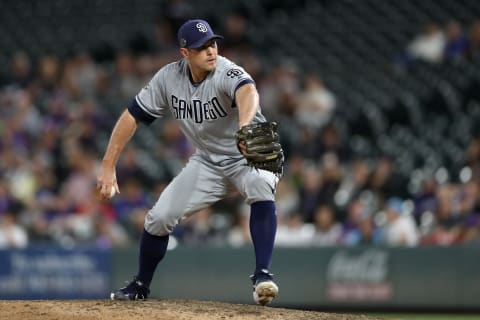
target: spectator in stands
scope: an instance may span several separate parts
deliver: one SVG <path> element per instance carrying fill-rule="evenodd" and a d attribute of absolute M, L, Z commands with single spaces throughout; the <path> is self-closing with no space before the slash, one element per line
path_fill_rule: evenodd
<path fill-rule="evenodd" d="M 286 219 L 284 223 L 279 224 L 276 235 L 275 241 L 275 245 L 279 247 L 299 247 L 311 245 L 313 236 L 315 231 L 314 226 L 310 223 L 305 223 L 302 215 L 297 212 L 292 213 L 294 214 L 289 215 Z"/>
<path fill-rule="evenodd" d="M 445 60 L 452 63 L 456 63 L 463 62 L 466 57 L 468 46 L 467 37 L 463 34 L 462 27 L 459 22 L 452 20 L 447 24 L 445 32 L 446 34 L 446 42 L 444 56 Z"/>
<path fill-rule="evenodd" d="M 359 240 L 357 244 L 365 246 L 374 245 L 382 245 L 381 236 L 381 231 L 375 224 L 373 216 L 369 215 L 361 219 L 358 227 L 359 231 Z"/>
<path fill-rule="evenodd" d="M 368 188 L 368 183 L 371 169 L 369 165 L 365 159 L 356 159 L 353 163 L 349 172 L 344 175 L 341 183 L 337 191 L 334 196 L 335 204 L 339 209 L 343 210 L 348 207 L 351 202 L 358 198 L 360 194 Z M 342 217 L 340 217 L 340 221 L 344 221 Z"/>
<path fill-rule="evenodd" d="M 378 239 L 377 235 L 374 233 L 372 217 L 373 217 L 373 213 L 364 201 L 359 198 L 355 198 L 348 206 L 347 217 L 342 226 L 342 245 L 352 246 L 377 243 Z M 371 228 L 367 227 L 371 226 Z"/>
<path fill-rule="evenodd" d="M 467 167 L 471 169 L 472 173 L 472 180 L 480 186 L 480 135 L 471 141 L 467 148 L 465 158 L 466 156 L 466 161 Z M 476 207 L 480 210 L 480 192 L 477 196 L 477 200 Z"/>
<path fill-rule="evenodd" d="M 300 79 L 297 65 L 291 61 L 286 61 L 272 68 L 259 83 L 259 92 L 262 108 L 268 116 L 278 121 L 282 116 L 286 118 L 285 120 L 291 120 L 294 114 L 296 107 L 296 102 L 295 98 L 300 90 Z"/>
<path fill-rule="evenodd" d="M 335 216 L 333 208 L 329 206 L 325 205 L 321 205 L 316 209 L 314 217 L 315 232 L 312 238 L 311 245 L 316 246 L 330 246 L 339 245 L 341 241 L 342 233 L 342 228 L 341 224 L 335 221 Z"/>
<path fill-rule="evenodd" d="M 67 139 L 75 141 L 79 148 L 87 152 L 93 153 L 98 152 L 98 140 L 97 132 L 102 131 L 109 127 L 110 121 L 108 114 L 105 114 L 93 100 L 86 99 L 77 101 L 75 110 L 70 112 L 70 125 L 64 131 Z"/>
<path fill-rule="evenodd" d="M 32 81 L 33 77 L 31 66 L 31 60 L 28 54 L 22 51 L 18 51 L 13 54 L 11 62 L 11 68 L 10 73 L 11 71 L 10 77 L 7 78 L 5 82 L 8 84 L 16 85 L 17 86 L 23 88 L 27 87 Z"/>
<path fill-rule="evenodd" d="M 249 229 L 249 213 L 250 215 L 249 207 L 245 205 L 242 205 L 242 209 L 235 215 L 233 223 L 228 233 L 227 237 L 227 241 L 229 245 L 235 247 L 239 247 L 244 246 L 251 243 L 251 237 Z"/>
<path fill-rule="evenodd" d="M 304 83 L 303 90 L 300 92 L 298 100 L 298 107 L 295 113 L 298 122 L 302 125 L 304 125 L 314 130 L 318 130 L 325 126 L 329 122 L 336 107 L 336 99 L 334 95 L 330 90 L 326 88 L 323 82 L 319 76 L 315 74 L 309 74 L 304 77 Z"/>
<path fill-rule="evenodd" d="M 459 242 L 462 243 L 475 242 L 479 241 L 480 229 L 480 213 L 476 207 L 477 203 L 477 197 L 479 193 L 479 187 L 476 182 L 471 180 L 472 181 L 467 182 L 460 186 L 457 194 L 458 208 L 458 215 L 460 231 Z"/>
<path fill-rule="evenodd" d="M 17 223 L 17 215 L 10 211 L 0 216 L 0 249 L 6 249 L 11 248 L 20 249 L 25 248 L 28 244 L 28 236 L 26 231 L 24 227 Z"/>
<path fill-rule="evenodd" d="M 26 155 L 18 152 L 13 155 L 12 161 L 10 164 L 9 170 L 5 176 L 6 176 L 9 186 L 9 190 L 14 198 L 23 203 L 28 203 L 33 200 L 36 186 L 35 176 L 34 172 L 33 163 Z"/>
<path fill-rule="evenodd" d="M 445 47 L 446 43 L 446 39 L 445 35 L 440 27 L 435 23 L 429 23 L 424 26 L 423 31 L 419 34 L 408 44 L 407 51 L 408 55 L 414 60 L 419 60 L 431 63 L 439 63 L 443 61 Z"/>
<path fill-rule="evenodd" d="M 300 205 L 299 210 L 301 214 L 303 219 L 307 222 L 313 222 L 314 213 L 319 203 L 320 192 L 322 185 L 322 179 L 321 174 L 316 167 L 316 166 L 312 165 L 305 168 L 303 172 L 302 179 L 302 184 L 299 191 L 300 198 L 299 205 Z"/>
<path fill-rule="evenodd" d="M 282 124 L 279 128 L 285 155 L 286 158 L 295 153 L 301 153 L 302 149 L 299 145 L 303 132 L 301 127 L 294 119 L 295 111 L 297 107 L 296 102 L 296 97 L 299 91 L 300 86 L 300 82 L 297 65 L 289 61 L 282 64 L 275 66 L 264 75 L 258 82 L 257 86 L 259 91 L 260 101 L 262 108 L 262 112 L 269 118 Z"/>
<path fill-rule="evenodd" d="M 86 52 L 78 52 L 78 53 L 65 62 L 65 69 L 63 73 L 63 79 L 65 87 L 69 89 L 69 94 L 71 94 L 73 99 L 84 98 L 89 98 L 93 97 L 98 69 L 95 65 L 91 56 Z"/>
<path fill-rule="evenodd" d="M 302 187 L 303 183 L 303 174 L 304 168 L 310 164 L 304 158 L 298 155 L 292 155 L 291 157 L 286 159 L 287 163 L 285 170 L 289 173 L 285 177 L 280 180 L 288 180 L 288 183 L 292 185 L 297 191 Z"/>
<path fill-rule="evenodd" d="M 11 161 L 9 165 L 16 166 L 15 163 L 24 159 L 28 160 L 26 156 L 28 152 L 34 145 L 34 141 L 40 132 L 42 124 L 42 119 L 33 102 L 31 94 L 26 90 L 11 87 L 6 93 L 4 97 L 4 108 L 0 109 L 1 122 L 0 123 L 2 133 L 0 137 L 0 142 L 6 153 L 11 152 Z M 3 162 L 0 166 L 8 164 Z"/>
<path fill-rule="evenodd" d="M 470 28 L 468 40 L 468 58 L 472 61 L 476 61 L 479 59 L 480 55 L 480 19 L 476 19 L 472 24 Z"/>
<path fill-rule="evenodd" d="M 47 55 L 42 57 L 41 58 L 39 64 L 38 77 L 39 83 L 42 89 L 47 93 L 55 91 L 59 89 L 60 87 L 59 83 L 61 79 L 61 62 L 59 58 L 53 55 Z"/>
<path fill-rule="evenodd" d="M 72 144 L 69 148 L 68 153 L 68 159 L 67 163 L 69 167 L 69 173 L 63 184 L 62 192 L 62 196 L 71 203 L 73 211 L 81 210 L 83 204 L 93 200 L 92 198 L 91 189 L 95 184 L 95 162 L 92 154 L 85 153 L 85 151 L 76 147 Z"/>
<path fill-rule="evenodd" d="M 289 214 L 296 210 L 300 206 L 298 190 L 288 180 L 281 179 L 277 185 L 276 194 L 276 202 L 277 216 L 281 217 Z"/>
<path fill-rule="evenodd" d="M 327 152 L 321 157 L 320 162 L 320 166 L 322 177 L 321 185 L 320 190 L 318 197 L 318 202 L 323 204 L 327 204 L 333 206 L 335 205 L 334 198 L 337 191 L 341 183 L 343 176 L 343 171 L 341 167 L 341 164 L 336 154 L 332 152 Z"/>
<path fill-rule="evenodd" d="M 12 210 L 16 210 L 22 206 L 22 204 L 19 199 L 15 198 L 12 193 L 10 189 L 10 186 L 7 180 L 2 176 L 0 176 L 0 216 L 12 212 Z"/>
<path fill-rule="evenodd" d="M 433 227 L 431 231 L 422 237 L 422 244 L 429 245 L 453 245 L 459 242 L 461 234 L 461 223 L 455 211 L 457 186 L 450 184 L 446 184 L 444 185 L 440 185 L 436 193 L 436 207 L 434 213 Z"/>
<path fill-rule="evenodd" d="M 413 217 L 404 208 L 403 201 L 400 199 L 395 197 L 387 200 L 387 201 L 384 207 L 384 211 L 386 219 L 386 223 L 382 227 L 382 242 L 387 245 L 392 246 L 406 246 L 411 247 L 416 246 L 419 242 L 419 234 Z"/>
<path fill-rule="evenodd" d="M 127 52 L 119 52 L 115 58 L 115 66 L 118 77 L 116 81 L 116 88 L 119 95 L 124 99 L 133 96 L 140 84 L 139 83 L 135 73 L 135 57 L 131 53 Z"/>
<path fill-rule="evenodd" d="M 102 215 L 96 215 L 94 221 L 95 226 L 94 237 L 95 237 L 94 242 L 95 246 L 99 248 L 106 249 L 118 247 L 124 247 L 131 244 L 129 237 L 126 231 L 118 224 L 113 221 L 110 221 Z"/>
<path fill-rule="evenodd" d="M 96 201 L 96 193 L 94 189 L 91 189 L 90 196 L 90 200 L 82 203 L 73 208 L 70 214 L 65 215 L 56 221 L 57 232 L 57 236 L 60 241 L 65 241 L 64 244 L 68 244 L 69 242 L 90 245 L 96 245 L 105 248 L 112 246 L 125 246 L 128 242 L 128 237 L 125 230 L 115 219 L 115 215 L 110 204 L 104 203 L 100 201 Z"/>
<path fill-rule="evenodd" d="M 251 75 L 253 79 L 262 79 L 263 68 L 262 63 L 258 55 L 256 54 L 252 51 L 243 54 L 241 58 L 238 63 L 241 63 L 246 71 Z M 231 60 L 234 61 L 236 60 Z"/>
<path fill-rule="evenodd" d="M 117 179 L 120 181 L 126 181 L 131 179 L 135 179 L 137 181 L 142 185 L 146 187 L 151 186 L 152 182 L 150 177 L 142 170 L 141 163 L 141 151 L 133 145 L 129 145 L 124 148 L 123 157 L 119 161 L 117 168 Z"/>
<path fill-rule="evenodd" d="M 35 194 L 35 198 L 32 204 L 32 209 L 29 213 L 28 222 L 28 229 L 32 243 L 52 241 L 50 230 L 50 221 L 55 218 L 60 209 L 60 205 L 62 202 L 58 194 L 58 190 L 60 183 L 51 168 L 47 167 L 37 173 L 36 177 L 37 187 Z"/>
<path fill-rule="evenodd" d="M 436 202 L 437 204 L 436 196 L 438 185 L 434 177 L 428 176 L 421 181 L 420 189 L 412 195 L 413 204 L 414 204 L 413 216 L 417 224 L 420 228 L 421 233 L 424 234 L 429 233 L 433 227 L 434 220 L 433 215 L 436 209 Z"/>
<path fill-rule="evenodd" d="M 289 126 L 289 130 L 296 130 L 295 141 L 291 140 L 293 144 L 292 146 L 288 145 L 288 151 L 293 153 L 298 154 L 304 158 L 309 161 L 317 161 L 316 157 L 317 151 L 317 132 L 306 126 L 301 124 L 296 121 L 291 121 L 294 125 Z M 295 107 L 295 102 L 292 100 L 290 100 L 292 111 Z"/>
<path fill-rule="evenodd" d="M 348 144 L 343 138 L 339 130 L 339 128 L 332 123 L 330 123 L 321 130 L 319 139 L 316 143 L 316 157 L 319 158 L 323 155 L 327 153 L 333 153 L 337 158 L 339 162 L 344 163 L 349 161 L 351 152 L 349 148 Z"/>
<path fill-rule="evenodd" d="M 141 181 L 132 176 L 123 181 L 124 186 L 121 194 L 118 195 L 113 199 L 112 204 L 115 214 L 116 219 L 123 227 L 132 232 L 134 232 L 135 227 L 133 223 L 132 219 L 130 215 L 138 209 L 147 210 L 150 206 L 149 200 L 146 195 L 143 191 Z"/>
<path fill-rule="evenodd" d="M 387 156 L 383 156 L 376 160 L 371 176 L 369 177 L 368 188 L 369 190 L 373 191 L 379 202 L 382 203 L 387 199 L 395 196 L 402 197 L 407 196 L 407 192 L 406 188 L 407 182 L 403 177 L 395 173 L 393 159 Z"/>
<path fill-rule="evenodd" d="M 224 239 L 226 238 L 228 233 L 226 221 L 213 211 L 211 207 L 208 207 L 201 210 L 186 220 L 183 226 L 180 226 L 181 234 L 173 232 L 174 236 L 178 235 L 180 236 L 178 240 L 182 243 L 188 245 L 193 246 L 205 244 L 214 245 L 218 246 L 224 244 Z"/>

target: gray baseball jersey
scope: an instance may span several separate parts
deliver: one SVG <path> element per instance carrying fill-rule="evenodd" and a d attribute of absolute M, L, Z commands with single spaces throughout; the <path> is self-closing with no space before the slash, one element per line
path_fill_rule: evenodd
<path fill-rule="evenodd" d="M 235 135 L 238 128 L 239 116 L 235 101 L 235 92 L 242 85 L 253 82 L 251 76 L 243 69 L 226 58 L 218 56 L 216 68 L 201 83 L 193 83 L 186 60 L 181 60 L 164 66 L 138 94 L 128 109 L 136 119 L 148 123 L 170 112 L 178 122 L 182 130 L 196 148 L 196 151 L 184 168 L 163 191 L 154 207 L 148 212 L 145 222 L 145 229 L 150 233 L 156 235 L 164 235 L 169 233 L 177 223 L 189 215 L 223 198 L 233 187 L 243 195 L 248 204 L 258 201 L 273 201 L 278 177 L 269 171 L 255 169 L 246 165 L 246 161 L 237 149 Z M 257 123 L 266 121 L 259 109 L 252 122 Z"/>
<path fill-rule="evenodd" d="M 198 150 L 206 153 L 233 156 L 240 156 L 233 136 L 238 128 L 238 111 L 234 102 L 235 92 L 241 85 L 254 82 L 249 74 L 243 69 L 224 57 L 218 56 L 216 70 L 210 73 L 205 80 L 197 84 L 193 84 L 190 80 L 187 62 L 183 59 L 165 66 L 155 75 L 147 86 L 143 88 L 136 97 L 136 102 L 152 118 L 162 117 L 166 112 L 171 112 L 174 118 L 178 120 L 182 130 Z M 265 122 L 263 115 L 258 111 L 252 123 Z"/>

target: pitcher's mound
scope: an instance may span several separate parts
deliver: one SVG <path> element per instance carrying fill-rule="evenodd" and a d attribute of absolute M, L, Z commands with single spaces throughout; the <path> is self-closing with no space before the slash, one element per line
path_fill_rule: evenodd
<path fill-rule="evenodd" d="M 257 319 L 272 320 L 282 320 L 286 319 L 303 320 L 325 320 L 370 320 L 375 318 L 359 315 L 350 315 L 288 309 L 250 305 L 203 301 L 183 300 L 155 300 L 128 302 L 121 302 L 106 300 L 33 300 L 10 301 L 2 300 L 0 304 L 0 319 L 45 320 L 63 319 L 94 320 L 147 320 L 151 319 L 174 320 L 251 320 Z"/>

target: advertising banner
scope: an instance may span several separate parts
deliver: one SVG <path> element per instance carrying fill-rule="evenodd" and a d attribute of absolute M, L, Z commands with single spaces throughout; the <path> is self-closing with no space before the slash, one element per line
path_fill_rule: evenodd
<path fill-rule="evenodd" d="M 0 251 L 0 299 L 80 299 L 105 298 L 110 289 L 110 252 L 93 248 L 69 250 L 51 247 L 43 248 L 30 248 L 23 250 L 8 250 Z"/>

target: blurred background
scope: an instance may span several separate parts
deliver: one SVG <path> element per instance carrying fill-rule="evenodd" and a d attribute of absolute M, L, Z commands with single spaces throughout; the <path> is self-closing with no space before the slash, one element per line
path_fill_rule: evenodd
<path fill-rule="evenodd" d="M 480 293 L 480 125 L 480 2 L 473 0 L 454 1 L 444 0 L 407 1 L 379 0 L 255 0 L 247 1 L 127 0 L 41 1 L 1 1 L 0 20 L 0 244 L 0 298 L 101 297 L 124 276 L 135 273 L 136 248 L 145 215 L 168 182 L 180 171 L 193 150 L 171 118 L 159 119 L 150 127 L 141 126 L 123 153 L 116 170 L 121 193 L 108 202 L 99 201 L 95 188 L 97 172 L 115 121 L 134 96 L 164 64 L 180 59 L 175 31 L 187 18 L 206 18 L 216 32 L 226 37 L 219 44 L 219 52 L 245 68 L 257 82 L 263 114 L 279 123 L 286 158 L 285 171 L 277 192 L 278 227 L 274 268 L 281 269 L 287 286 L 281 305 L 320 307 L 371 307 L 480 309 L 474 298 Z M 210 281 L 208 265 L 219 269 L 229 255 L 240 264 L 245 256 L 246 268 L 227 273 L 227 281 L 244 285 L 253 260 L 248 228 L 249 209 L 235 193 L 226 199 L 198 213 L 175 229 L 171 255 L 178 251 L 184 267 L 195 265 L 197 271 L 183 270 L 197 283 L 201 273 Z M 197 292 L 201 286 L 193 285 L 188 294 L 165 287 L 158 281 L 160 296 L 179 296 L 244 301 L 233 293 Z M 97 287 L 88 286 L 72 295 L 64 293 L 86 279 L 97 279 Z M 158 279 L 183 272 L 174 262 L 167 262 Z M 295 292 L 301 282 L 306 288 L 301 295 Z M 195 264 L 208 259 L 205 269 Z M 83 274 L 83 279 L 71 280 L 73 275 Z M 304 265 L 300 277 L 298 264 Z"/>

